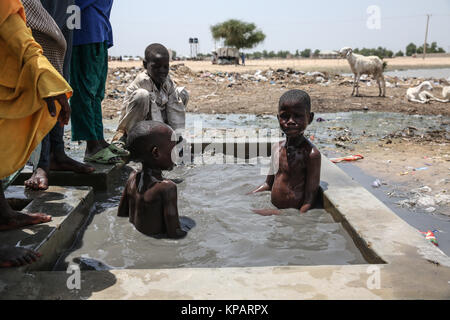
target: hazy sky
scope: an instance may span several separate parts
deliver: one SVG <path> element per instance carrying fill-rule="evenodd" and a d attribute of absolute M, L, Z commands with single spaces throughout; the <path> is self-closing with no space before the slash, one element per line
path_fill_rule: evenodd
<path fill-rule="evenodd" d="M 231 18 L 255 23 L 267 36 L 263 44 L 247 52 L 267 50 L 271 51 L 288 50 L 292 52 L 306 48 L 327 50 L 338 49 L 344 46 L 359 47 L 373 47 L 382 46 L 394 51 L 405 50 L 406 45 L 411 42 L 422 45 L 425 38 L 426 14 L 431 14 L 428 42 L 437 41 L 438 45 L 450 53 L 450 0 L 351 0 L 332 1 L 320 0 L 228 0 L 224 1 L 214 0 L 174 0 L 166 1 L 144 0 L 114 0 L 111 18 L 113 29 L 115 46 L 109 50 L 111 55 L 143 55 L 144 48 L 150 43 L 159 42 L 176 51 L 178 55 L 189 55 L 190 49 L 188 41 L 189 37 L 198 37 L 200 43 L 199 52 L 207 53 L 214 49 L 214 42 L 211 35 L 210 26 Z M 367 7 L 377 5 L 381 12 L 380 29 L 369 29 L 366 24 L 369 17 Z"/>

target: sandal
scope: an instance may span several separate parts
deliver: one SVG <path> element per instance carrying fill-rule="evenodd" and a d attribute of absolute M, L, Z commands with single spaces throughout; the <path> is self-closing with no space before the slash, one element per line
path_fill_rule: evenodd
<path fill-rule="evenodd" d="M 103 164 L 115 164 L 124 163 L 124 162 L 118 155 L 114 153 L 108 148 L 104 148 L 95 154 L 91 156 L 85 156 L 84 161 L 87 162 L 91 162 Z"/>
<path fill-rule="evenodd" d="M 108 148 L 109 148 L 110 151 L 119 156 L 129 156 L 130 154 L 130 152 L 129 151 L 125 149 L 125 143 L 119 140 L 111 143 Z"/>

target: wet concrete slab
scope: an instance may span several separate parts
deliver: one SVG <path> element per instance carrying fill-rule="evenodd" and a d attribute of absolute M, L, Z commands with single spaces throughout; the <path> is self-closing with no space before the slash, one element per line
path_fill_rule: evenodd
<path fill-rule="evenodd" d="M 92 163 L 89 164 L 95 168 L 94 173 L 86 174 L 82 174 L 65 171 L 50 171 L 49 176 L 49 185 L 54 186 L 88 186 L 97 191 L 105 191 L 114 179 L 120 174 L 123 164 L 111 165 L 107 165 Z M 31 167 L 25 167 L 15 180 L 13 185 L 18 186 L 23 186 L 25 181 L 31 177 L 32 173 Z"/>
<path fill-rule="evenodd" d="M 51 270 L 57 259 L 63 251 L 68 249 L 72 244 L 78 231 L 88 217 L 94 201 L 94 195 L 91 187 L 61 187 L 53 186 L 45 191 L 27 191 L 24 187 L 14 186 L 10 186 L 5 193 L 6 197 L 14 209 L 21 210 L 26 213 L 44 213 L 52 216 L 52 220 L 47 223 L 32 226 L 28 226 L 20 229 L 0 232 L 0 243 L 5 245 L 25 247 L 36 251 L 42 254 L 42 257 L 35 263 L 29 266 L 15 269 L 24 271 L 39 270 Z"/>

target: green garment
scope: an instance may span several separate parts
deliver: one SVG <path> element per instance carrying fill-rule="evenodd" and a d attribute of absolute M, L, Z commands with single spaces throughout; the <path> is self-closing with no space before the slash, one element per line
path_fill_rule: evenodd
<path fill-rule="evenodd" d="M 101 104 L 105 94 L 105 87 L 108 69 L 108 46 L 107 42 L 73 46 L 71 65 L 70 84 L 74 92 L 70 102 L 72 110 L 71 117 L 72 141 L 102 140 L 104 138 L 103 134 L 102 111 Z"/>

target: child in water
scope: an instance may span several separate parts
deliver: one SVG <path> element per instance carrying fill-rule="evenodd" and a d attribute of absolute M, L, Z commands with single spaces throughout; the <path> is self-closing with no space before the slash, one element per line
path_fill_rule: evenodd
<path fill-rule="evenodd" d="M 127 141 L 127 148 L 130 152 L 130 160 L 142 162 L 142 171 L 131 173 L 122 195 L 118 211 L 118 217 L 129 217 L 130 221 L 140 232 L 149 236 L 167 236 L 171 238 L 182 238 L 188 233 L 180 227 L 177 203 L 177 187 L 174 182 L 162 178 L 162 170 L 172 170 L 174 166 L 172 159 L 172 151 L 176 144 L 176 136 L 174 131 L 167 125 L 161 122 L 153 121 L 143 121 L 136 124 L 128 134 Z"/>
<path fill-rule="evenodd" d="M 300 90 L 290 90 L 280 98 L 277 118 L 279 122 L 281 129 L 286 135 L 286 142 L 281 142 L 272 151 L 272 170 L 267 177 L 266 182 L 251 193 L 266 191 L 271 191 L 271 202 L 279 209 L 285 209 L 292 208 L 299 209 L 301 213 L 305 213 L 313 207 L 319 189 L 320 179 L 321 155 L 319 151 L 304 135 L 306 128 L 314 120 L 314 113 L 311 112 L 311 103 L 309 95 L 305 92 Z M 281 213 L 279 210 L 254 210 L 254 212 L 263 215 L 277 215 Z"/>

